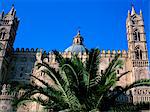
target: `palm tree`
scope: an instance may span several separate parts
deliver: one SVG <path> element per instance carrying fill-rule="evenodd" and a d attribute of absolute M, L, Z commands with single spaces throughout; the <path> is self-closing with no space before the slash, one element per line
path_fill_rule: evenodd
<path fill-rule="evenodd" d="M 58 111 L 63 110 L 76 112 L 83 111 L 87 112 L 88 111 L 93 112 L 99 110 L 107 111 L 111 109 L 112 107 L 116 106 L 116 101 L 115 99 L 120 95 L 130 89 L 139 86 L 150 85 L 150 80 L 148 79 L 137 81 L 132 84 L 118 90 L 116 84 L 119 79 L 131 71 L 128 71 L 122 74 L 118 77 L 116 71 L 118 69 L 122 68 L 123 64 L 123 62 L 122 61 L 118 59 L 120 55 L 116 55 L 107 68 L 102 74 L 98 74 L 99 64 L 100 64 L 99 59 L 100 51 L 97 49 L 90 49 L 88 58 L 85 63 L 81 63 L 83 62 L 75 55 L 70 59 L 66 58 L 63 58 L 57 51 L 53 51 L 56 57 L 56 60 L 59 64 L 59 68 L 60 69 L 56 70 L 46 63 L 45 62 L 39 63 L 36 65 L 39 69 L 44 66 L 44 69 L 41 70 L 41 72 L 45 73 L 46 76 L 50 77 L 53 82 L 53 85 L 51 85 L 47 82 L 39 78 L 34 75 L 31 75 L 33 79 L 37 80 L 42 83 L 43 86 L 38 86 L 35 84 L 29 84 L 28 86 L 22 87 L 28 91 L 17 100 L 16 99 L 14 105 L 19 104 L 20 104 L 31 101 L 35 101 L 39 103 L 47 108 L 52 109 L 55 111 Z M 47 96 L 47 100 L 42 100 L 44 99 L 40 96 L 42 95 Z M 41 95 L 38 97 L 33 97 L 37 93 Z"/>

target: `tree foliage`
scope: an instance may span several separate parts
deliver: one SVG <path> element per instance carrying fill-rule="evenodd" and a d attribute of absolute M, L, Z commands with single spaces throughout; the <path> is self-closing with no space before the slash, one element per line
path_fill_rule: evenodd
<path fill-rule="evenodd" d="M 40 70 L 41 66 L 45 68 L 40 71 L 44 73 L 45 73 L 46 76 L 50 77 L 54 84 L 52 85 L 36 76 L 31 74 L 31 77 L 41 82 L 44 87 L 42 86 L 38 86 L 35 84 L 30 84 L 23 87 L 27 92 L 23 95 L 17 100 L 14 101 L 14 105 L 18 105 L 29 101 L 35 101 L 39 103 L 45 107 L 46 108 L 52 109 L 55 111 L 66 110 L 76 112 L 82 111 L 83 112 L 85 111 L 94 112 L 98 110 L 106 111 L 109 110 L 115 106 L 116 106 L 116 101 L 115 99 L 123 93 L 124 93 L 128 90 L 134 87 L 148 85 L 150 85 L 150 80 L 146 79 L 134 82 L 134 83 L 123 88 L 121 87 L 116 86 L 117 81 L 122 77 L 131 71 L 128 71 L 124 73 L 119 76 L 117 76 L 116 70 L 117 70 L 123 67 L 123 61 L 122 61 L 118 59 L 120 55 L 116 55 L 103 73 L 99 74 L 98 69 L 99 71 L 100 61 L 100 51 L 97 49 L 90 49 L 88 58 L 86 62 L 82 62 L 76 55 L 72 56 L 73 57 L 69 59 L 67 58 L 63 58 L 61 54 L 60 55 L 58 51 L 53 51 L 56 57 L 56 61 L 59 63 L 59 67 L 58 70 L 57 70 L 46 63 L 45 62 L 39 63 L 36 65 Z M 37 93 L 41 95 L 37 97 L 38 98 L 32 97 Z M 40 96 L 43 95 L 47 97 L 47 100 L 42 100 L 44 99 Z"/>

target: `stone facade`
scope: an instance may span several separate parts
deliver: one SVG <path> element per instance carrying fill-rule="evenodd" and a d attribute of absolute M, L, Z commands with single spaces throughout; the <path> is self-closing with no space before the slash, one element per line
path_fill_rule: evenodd
<path fill-rule="evenodd" d="M 16 16 L 16 11 L 13 5 L 11 9 L 6 15 L 3 11 L 0 15 L 0 72 L 0 82 L 5 85 L 1 85 L 0 106 L 0 111 L 7 112 L 12 112 L 13 108 L 11 105 L 11 100 L 16 97 L 18 97 L 24 93 L 24 91 L 20 90 L 19 93 L 9 94 L 8 90 L 11 86 L 6 83 L 15 81 L 21 83 L 29 83 L 32 81 L 29 75 L 31 73 L 47 81 L 49 77 L 45 77 L 34 65 L 39 62 L 43 61 L 49 63 L 53 67 L 57 69 L 59 64 L 55 60 L 55 56 L 52 52 L 47 53 L 43 53 L 40 49 L 23 49 L 25 48 L 20 49 L 18 48 L 14 50 L 13 45 L 15 38 L 19 22 L 18 18 Z M 121 54 L 119 59 L 124 61 L 124 65 L 122 69 L 117 70 L 118 76 L 122 73 L 128 71 L 132 71 L 126 75 L 119 80 L 117 85 L 124 86 L 132 83 L 137 80 L 142 79 L 150 79 L 149 68 L 148 53 L 144 28 L 144 23 L 141 10 L 139 15 L 136 13 L 134 7 L 132 7 L 132 12 L 128 11 L 128 14 L 126 22 L 126 31 L 128 43 L 128 51 L 123 50 L 113 51 L 107 50 L 109 51 L 102 50 L 100 54 L 100 59 L 99 72 L 97 73 L 101 74 L 105 69 L 113 58 L 114 58 L 115 54 Z M 80 59 L 85 62 L 88 57 L 88 51 L 83 44 L 83 38 L 79 31 L 73 40 L 73 44 L 69 47 L 63 52 L 61 53 L 63 57 L 67 58 L 71 58 L 73 54 L 77 54 Z M 131 90 L 129 94 L 126 97 L 122 96 L 117 99 L 123 102 L 127 102 L 125 101 L 134 102 L 150 102 L 150 87 L 139 87 Z M 39 111 L 42 107 L 36 103 L 32 103 L 27 106 L 20 107 L 17 111 L 20 112 L 35 111 Z M 42 55 L 46 55 L 45 57 Z"/>

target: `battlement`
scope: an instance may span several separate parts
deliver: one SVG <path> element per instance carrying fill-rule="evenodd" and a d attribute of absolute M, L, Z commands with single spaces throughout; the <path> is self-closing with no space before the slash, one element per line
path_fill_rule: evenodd
<path fill-rule="evenodd" d="M 108 58 L 113 57 L 117 54 L 120 54 L 120 57 L 125 58 L 129 57 L 128 56 L 128 54 L 126 50 L 121 50 L 123 51 L 119 50 L 118 51 L 112 50 L 113 51 L 109 50 L 101 50 L 100 53 L 100 57 L 104 58 L 102 57 L 104 57 Z M 68 52 L 63 52 L 59 54 L 63 54 L 61 55 L 66 58 L 70 58 L 74 55 L 76 55 L 80 58 L 81 58 L 86 55 L 88 55 L 88 53 L 84 52 L 79 52 L 77 55 L 74 51 L 74 53 Z"/>
<path fill-rule="evenodd" d="M 124 50 L 111 50 L 113 51 L 109 50 L 101 50 L 100 53 L 100 57 L 105 58 L 109 58 L 113 57 L 117 54 L 120 54 L 120 57 L 123 58 L 127 58 L 128 56 L 128 51 Z M 75 51 L 74 53 L 70 52 L 58 52 L 65 58 L 70 58 L 74 55 L 76 55 L 80 58 L 83 58 L 87 55 L 89 54 L 85 52 L 79 52 L 78 55 Z M 20 53 L 29 53 L 27 52 L 31 53 L 31 52 L 35 53 L 40 52 L 41 49 L 37 48 L 36 49 L 34 48 L 17 48 L 12 50 L 15 52 Z M 48 55 L 46 56 L 48 57 L 52 57 L 50 58 L 54 57 L 53 54 L 54 56 L 53 52 L 47 52 L 45 51 L 41 53 Z"/>
<path fill-rule="evenodd" d="M 124 50 L 120 51 L 122 50 L 116 50 L 118 51 L 112 50 L 113 51 L 107 50 L 101 50 L 100 53 L 100 57 L 113 57 L 118 54 L 120 54 L 120 57 L 124 58 L 128 57 L 128 51 Z M 70 58 L 74 55 L 76 55 L 80 58 L 81 58 L 86 55 L 88 55 L 88 53 L 86 52 L 79 52 L 78 55 L 75 51 L 74 53 L 70 52 L 58 52 L 65 58 Z M 45 51 L 45 53 L 48 55 L 53 56 L 54 55 L 53 52 L 46 53 Z"/>
<path fill-rule="evenodd" d="M 42 52 L 42 50 L 38 50 L 37 48 L 36 52 L 37 50 L 36 58 L 37 62 L 41 62 L 41 61 L 49 63 L 56 63 L 55 58 L 56 58 L 53 52 L 47 52 L 49 53 L 45 52 Z M 114 51 L 106 50 L 108 51 L 103 50 L 101 51 L 100 52 L 100 58 L 110 58 L 115 57 L 116 54 L 120 54 L 120 58 L 127 58 L 128 56 L 128 55 L 127 51 L 123 50 L 122 51 L 120 50 L 117 51 L 113 50 Z M 58 52 L 65 58 L 70 58 L 75 55 L 80 59 L 83 61 L 81 62 L 85 62 L 88 57 L 88 53 L 86 52 L 79 52 L 78 55 L 75 51 L 74 53 L 70 52 Z"/>
<path fill-rule="evenodd" d="M 109 58 L 113 57 L 117 54 L 120 54 L 120 57 L 123 58 L 127 58 L 128 56 L 128 51 L 124 50 L 120 51 L 122 50 L 116 50 L 118 51 L 114 50 L 110 51 L 112 50 L 101 50 L 100 57 L 104 57 Z"/>
<path fill-rule="evenodd" d="M 17 49 L 13 49 L 13 51 L 18 53 L 21 52 L 19 53 L 23 53 L 26 52 L 24 53 L 31 52 L 29 53 L 33 52 L 34 53 L 39 51 L 39 49 L 37 47 L 36 49 L 32 48 L 15 48 Z"/>

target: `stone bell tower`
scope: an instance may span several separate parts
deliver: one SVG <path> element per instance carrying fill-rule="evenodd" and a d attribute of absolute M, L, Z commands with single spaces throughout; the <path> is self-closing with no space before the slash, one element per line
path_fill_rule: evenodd
<path fill-rule="evenodd" d="M 128 48 L 129 58 L 131 59 L 132 63 L 132 69 L 133 75 L 132 73 L 133 81 L 135 81 L 141 79 L 149 78 L 148 75 L 148 55 L 147 46 L 146 37 L 144 29 L 144 23 L 142 15 L 142 11 L 140 9 L 140 14 L 138 15 L 135 11 L 134 7 L 132 5 L 132 9 L 131 14 L 129 10 L 128 13 L 128 15 L 126 23 L 127 35 L 128 44 Z"/>
<path fill-rule="evenodd" d="M 14 7 L 14 5 L 12 5 L 12 7 L 10 11 L 6 14 L 5 14 L 3 10 L 2 13 L 0 15 L 0 83 L 3 82 L 1 83 L 5 82 L 6 78 L 7 78 L 7 74 L 9 62 L 11 57 L 10 58 L 13 48 L 13 44 L 15 39 L 16 33 L 18 27 L 19 21 L 17 17 L 16 16 L 16 11 Z"/>
<path fill-rule="evenodd" d="M 137 14 L 133 6 L 132 7 L 132 12 L 128 11 L 128 16 L 126 22 L 126 29 L 128 44 L 128 53 L 129 59 L 131 62 L 131 67 L 130 65 L 132 72 L 132 84 L 135 81 L 142 79 L 148 79 L 150 78 L 148 74 L 149 65 L 148 56 L 147 44 L 145 32 L 144 27 L 144 23 L 141 9 L 140 12 L 140 14 Z M 133 102 L 144 102 L 148 100 L 146 100 L 147 98 L 145 94 L 147 90 L 148 92 L 150 88 L 149 89 L 145 89 L 148 87 L 138 87 L 133 90 Z M 142 95 L 143 94 L 145 95 Z"/>

